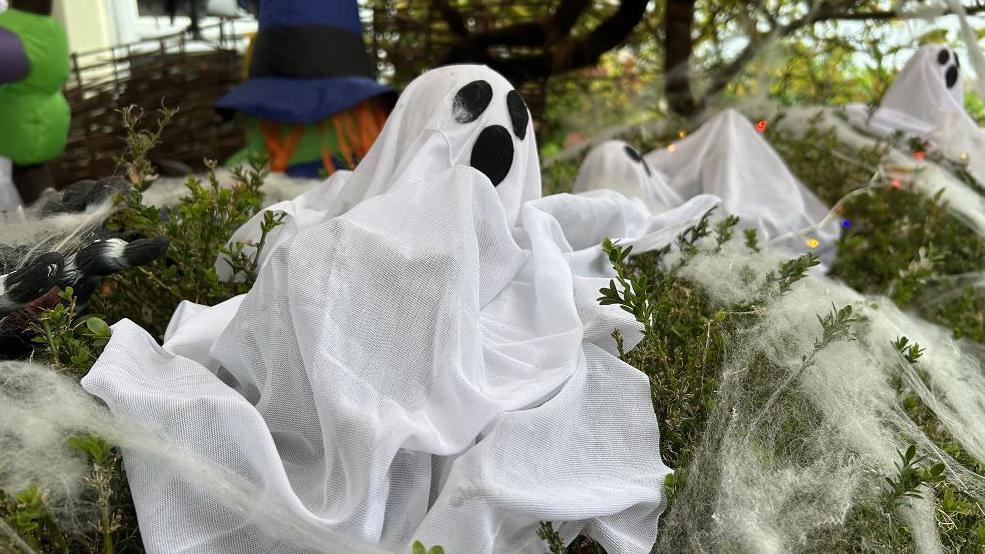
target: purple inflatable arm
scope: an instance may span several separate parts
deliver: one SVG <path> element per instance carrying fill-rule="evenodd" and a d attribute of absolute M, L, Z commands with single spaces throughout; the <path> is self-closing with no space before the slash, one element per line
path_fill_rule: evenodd
<path fill-rule="evenodd" d="M 22 43 L 17 35 L 10 30 L 0 27 L 0 85 L 20 80 L 26 77 L 29 72 L 29 61 Z"/>

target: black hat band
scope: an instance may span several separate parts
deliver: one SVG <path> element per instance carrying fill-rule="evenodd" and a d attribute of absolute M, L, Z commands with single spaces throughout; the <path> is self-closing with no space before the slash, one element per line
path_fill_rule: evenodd
<path fill-rule="evenodd" d="M 366 52 L 362 37 L 346 29 L 328 26 L 267 27 L 259 32 L 254 45 L 249 73 L 251 78 L 260 77 L 279 77 L 309 79 L 354 76 L 374 77 L 375 73 Z"/>

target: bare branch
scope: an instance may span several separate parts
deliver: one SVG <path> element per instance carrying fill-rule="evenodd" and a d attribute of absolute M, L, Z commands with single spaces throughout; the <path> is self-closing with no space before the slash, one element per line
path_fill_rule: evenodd
<path fill-rule="evenodd" d="M 577 21 L 587 8 L 589 4 L 589 0 L 563 0 L 555 12 L 553 17 L 554 29 L 559 35 L 565 35 L 569 33 Z"/>
<path fill-rule="evenodd" d="M 572 37 L 571 31 L 577 21 L 592 3 L 587 0 L 563 0 L 555 12 L 550 16 L 489 31 L 460 35 L 453 31 L 458 38 L 442 59 L 443 63 L 473 62 L 486 64 L 496 69 L 515 82 L 546 78 L 553 74 L 596 64 L 601 55 L 623 43 L 642 18 L 649 0 L 622 0 L 615 12 L 583 37 Z M 449 6 L 445 0 L 433 0 L 451 25 L 461 19 L 461 14 Z M 526 50 L 517 54 L 508 50 L 519 47 Z"/>
<path fill-rule="evenodd" d="M 447 24 L 450 32 L 457 37 L 467 37 L 469 33 L 465 19 L 460 12 L 453 7 L 445 0 L 433 0 L 433 4 L 437 9 Z"/>

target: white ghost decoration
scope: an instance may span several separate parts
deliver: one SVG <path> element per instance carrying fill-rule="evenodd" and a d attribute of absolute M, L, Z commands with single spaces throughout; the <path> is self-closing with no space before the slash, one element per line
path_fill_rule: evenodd
<path fill-rule="evenodd" d="M 964 82 L 958 52 L 944 45 L 933 44 L 923 46 L 911 57 L 887 91 L 878 109 L 870 115 L 865 107 L 856 104 L 847 106 L 845 111 L 852 123 L 877 135 L 888 136 L 899 132 L 928 141 L 931 148 L 938 150 L 953 161 L 967 161 L 972 174 L 981 182 L 985 182 L 985 134 L 963 108 Z"/>
<path fill-rule="evenodd" d="M 758 229 L 761 239 L 782 241 L 800 251 L 814 249 L 822 259 L 831 260 L 840 231 L 839 223 L 829 216 L 829 209 L 791 173 L 783 161 L 756 129 L 753 123 L 735 110 L 727 109 L 706 121 L 699 129 L 668 147 L 653 151 L 644 156 L 651 167 L 665 175 L 670 186 L 681 198 L 689 199 L 699 194 L 710 194 L 720 198 L 722 212 L 739 216 L 742 227 Z"/>
<path fill-rule="evenodd" d="M 595 146 L 585 157 L 573 186 L 573 193 L 583 193 L 591 190 L 606 189 L 617 191 L 629 198 L 637 198 L 643 201 L 652 213 L 659 213 L 683 204 L 682 200 L 668 185 L 663 175 L 651 168 L 634 147 L 622 141 L 610 140 Z"/>
<path fill-rule="evenodd" d="M 854 123 L 865 126 L 882 135 L 889 135 L 898 131 L 924 138 L 931 138 L 937 130 L 958 123 L 975 127 L 963 108 L 964 82 L 958 52 L 944 45 L 931 44 L 920 47 L 903 68 L 885 93 L 877 110 L 870 116 L 867 107 L 857 104 L 848 105 L 845 109 Z"/>
<path fill-rule="evenodd" d="M 596 298 L 613 273 L 598 245 L 606 236 L 638 238 L 655 227 L 645 211 L 618 194 L 540 196 L 540 173 L 532 124 L 521 98 L 501 76 L 482 66 L 452 66 L 425 73 L 408 87 L 377 142 L 356 170 L 324 190 L 317 210 L 327 215 L 274 248 L 251 292 L 212 309 L 184 304 L 172 322 L 163 348 L 127 319 L 114 326 L 112 340 L 82 383 L 119 417 L 156 428 L 173 442 L 250 483 L 262 502 L 276 502 L 306 526 L 403 549 L 414 539 L 455 552 L 544 552 L 536 531 L 540 521 L 555 521 L 566 541 L 584 532 L 612 553 L 650 552 L 665 502 L 662 483 L 670 470 L 660 461 L 658 431 L 646 376 L 618 359 L 611 332 L 620 330 L 629 349 L 640 340 L 639 324 L 616 306 L 600 306 Z M 232 510 L 194 485 L 194 477 L 132 452 L 123 453 L 144 541 L 149 551 L 293 552 L 300 549 L 265 529 L 263 519 Z M 661 221 L 663 231 L 701 216 L 693 206 Z M 193 341 L 188 329 L 212 339 Z"/>
<path fill-rule="evenodd" d="M 277 246 L 285 242 L 302 230 L 343 213 L 359 202 L 387 191 L 399 180 L 425 179 L 455 165 L 473 166 L 486 173 L 495 186 L 511 226 L 516 224 L 521 203 L 541 196 L 540 175 L 536 150 L 528 147 L 534 141 L 532 124 L 523 99 L 502 76 L 478 66 L 452 65 L 430 71 L 431 78 L 414 80 L 401 95 L 383 130 L 368 153 L 353 172 L 338 171 L 322 185 L 294 199 L 273 205 L 268 209 L 287 213 L 284 224 L 272 232 L 260 257 L 262 266 Z M 258 214 L 232 236 L 230 242 L 258 241 L 263 214 Z M 221 259 L 215 264 L 221 278 L 229 278 L 228 265 Z M 444 110 L 422 108 L 448 105 Z M 527 148 L 515 148 L 513 142 Z"/>

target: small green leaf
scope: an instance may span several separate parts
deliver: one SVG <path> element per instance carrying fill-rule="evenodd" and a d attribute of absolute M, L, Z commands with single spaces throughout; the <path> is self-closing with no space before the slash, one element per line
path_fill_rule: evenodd
<path fill-rule="evenodd" d="M 912 460 L 916 454 L 916 444 L 911 444 L 906 451 L 905 456 L 904 454 L 904 459 L 908 461 Z"/>
<path fill-rule="evenodd" d="M 90 332 L 97 336 L 110 336 L 110 329 L 107 323 L 101 319 L 93 317 L 86 320 L 86 325 Z"/>

